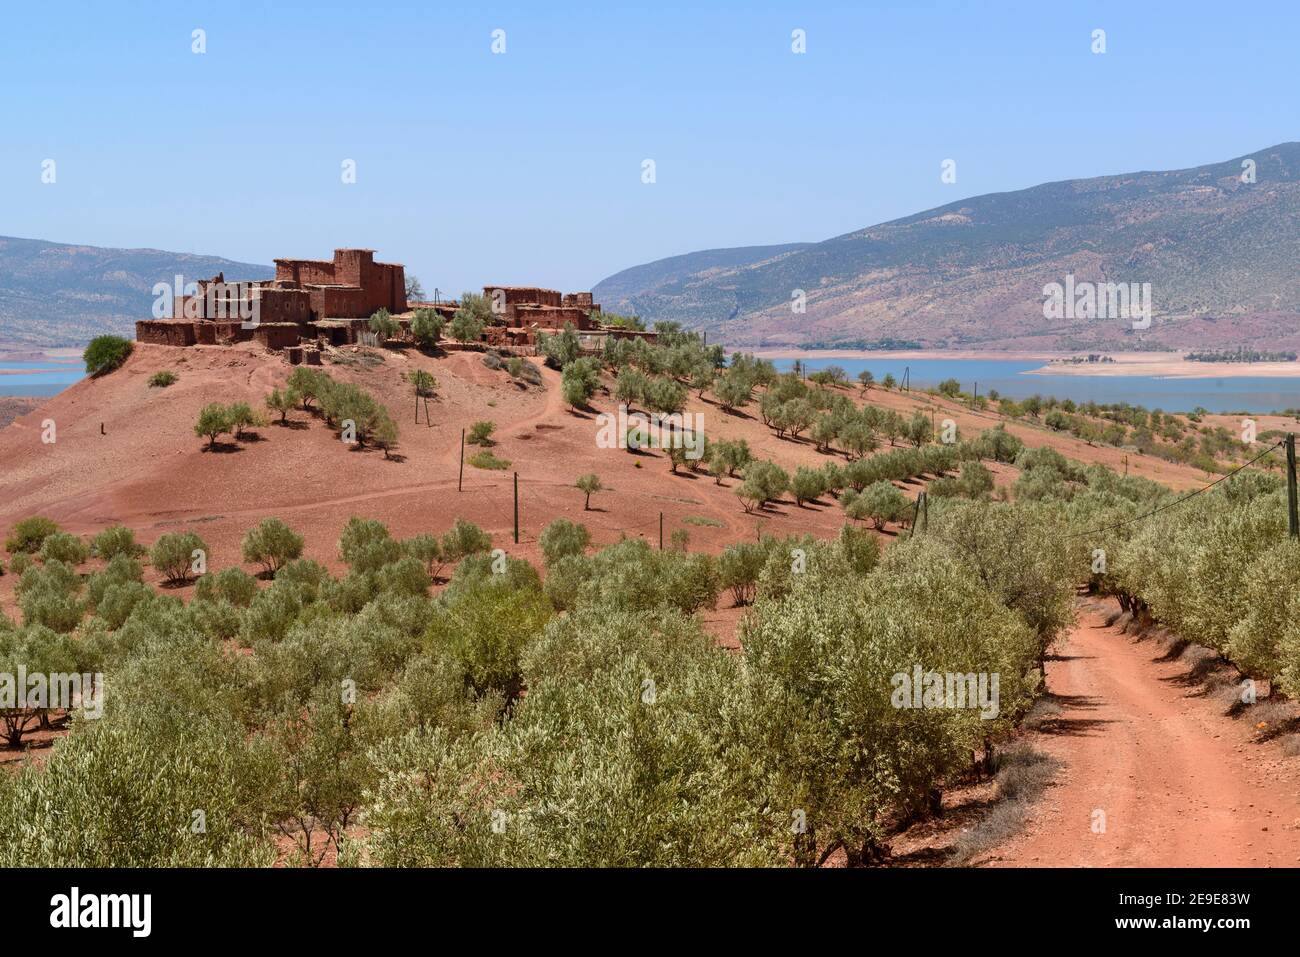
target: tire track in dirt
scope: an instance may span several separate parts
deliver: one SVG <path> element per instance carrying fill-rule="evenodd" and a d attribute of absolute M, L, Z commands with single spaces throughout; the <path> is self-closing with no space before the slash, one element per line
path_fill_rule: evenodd
<path fill-rule="evenodd" d="M 1088 602 L 1081 607 L 1078 624 L 1059 642 L 1047 666 L 1047 687 L 1063 710 L 1045 723 L 1033 743 L 1066 765 L 1035 808 L 1025 833 L 978 861 L 990 866 L 1116 866 L 1123 867 L 1296 866 L 1300 861 L 1300 760 L 1285 758 L 1277 742 L 1254 743 L 1249 718 L 1231 720 L 1200 689 L 1181 680 L 1189 670 L 1186 661 L 1161 661 L 1162 647 L 1152 641 L 1138 641 L 1107 622 L 1111 613 L 1103 606 Z M 1104 832 L 1095 826 L 1104 813 Z"/>

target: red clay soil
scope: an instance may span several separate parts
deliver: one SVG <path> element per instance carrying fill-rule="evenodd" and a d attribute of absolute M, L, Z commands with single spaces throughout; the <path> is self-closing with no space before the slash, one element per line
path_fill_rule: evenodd
<path fill-rule="evenodd" d="M 974 863 L 995 866 L 1125 867 L 1296 866 L 1300 861 L 1300 761 L 1284 757 L 1278 741 L 1254 741 L 1255 725 L 1248 717 L 1233 720 L 1197 687 L 1182 680 L 1189 668 L 1187 661 L 1158 661 L 1164 649 L 1155 641 L 1139 641 L 1106 623 L 1111 616 L 1103 605 L 1083 605 L 1078 625 L 1056 646 L 1056 657 L 1047 664 L 1047 685 L 1064 710 L 1033 743 L 1065 764 L 1056 784 L 1045 792 L 1022 835 Z M 1094 810 L 1105 812 L 1105 833 L 1093 833 Z"/>
<path fill-rule="evenodd" d="M 800 508 L 787 498 L 756 514 L 746 514 L 735 494 L 736 478 L 717 484 L 705 474 L 671 474 L 665 454 L 598 448 L 596 415 L 571 411 L 562 400 L 558 372 L 543 369 L 544 386 L 522 388 L 484 365 L 479 353 L 456 352 L 432 358 L 413 349 L 345 350 L 324 367 L 332 376 L 364 386 L 390 407 L 403 432 L 393 460 L 376 449 L 349 449 L 319 418 L 299 410 L 289 415 L 289 424 L 261 428 L 255 441 L 223 442 L 223 451 L 208 451 L 191 429 L 204 403 L 245 401 L 260 409 L 271 388 L 283 385 L 291 370 L 282 357 L 249 345 L 173 347 L 139 344 L 123 367 L 101 378 L 82 380 L 0 431 L 0 534 L 22 517 L 43 513 L 76 534 L 91 534 L 120 521 L 148 545 L 166 531 L 193 529 L 208 543 L 211 570 L 241 563 L 240 542 L 247 530 L 267 515 L 280 517 L 306 537 L 306 554 L 341 572 L 335 546 L 350 515 L 380 519 L 399 537 L 446 530 L 457 517 L 479 523 L 510 553 L 541 564 L 537 538 L 546 523 L 560 516 L 587 524 L 598 547 L 634 535 L 657 544 L 662 511 L 666 544 L 675 530 L 687 530 L 691 549 L 712 552 L 758 534 L 834 536 L 844 521 L 842 510 L 829 498 Z M 701 411 L 710 440 L 744 438 L 758 457 L 773 459 L 788 469 L 828 461 L 806 440 L 779 439 L 758 420 L 755 408 L 733 415 L 692 393 L 687 412 Z M 465 467 L 465 491 L 456 493 L 460 431 L 481 418 L 497 422 L 495 455 L 512 463 L 504 472 Z M 996 424 L 999 416 L 969 413 L 953 402 L 873 389 L 868 401 L 907 412 L 920 409 L 954 417 L 968 435 Z M 1050 445 L 1078 459 L 1118 462 L 1119 453 L 1027 424 L 1009 426 L 1030 445 Z M 434 425 L 415 424 L 413 396 L 401 373 L 416 369 L 432 372 L 438 380 L 437 398 L 428 403 Z M 1183 488 L 1202 480 L 1196 470 L 1149 459 L 1135 462 L 1134 470 Z M 573 482 L 587 472 L 598 473 L 607 490 L 594 495 L 589 512 Z M 521 543 L 513 544 L 511 472 L 520 477 Z M 13 614 L 13 575 L 0 576 L 0 606 Z M 176 372 L 179 380 L 168 388 L 149 388 L 148 377 L 160 369 Z M 740 614 L 717 615 L 720 637 L 732 638 Z M 1016 471 L 1008 466 L 992 466 L 999 487 L 1014 481 Z M 47 418 L 58 427 L 55 444 L 40 441 Z M 614 411 L 612 397 L 598 393 L 594 411 Z M 910 497 L 924 486 L 916 482 L 903 486 Z"/>
<path fill-rule="evenodd" d="M 331 376 L 362 385 L 390 407 L 403 432 L 392 461 L 378 449 L 349 450 L 319 418 L 301 411 L 259 430 L 258 440 L 236 443 L 224 436 L 223 451 L 208 451 L 191 429 L 204 403 L 244 401 L 260 409 L 267 392 L 285 382 L 291 370 L 284 360 L 251 346 L 177 348 L 139 344 L 123 368 L 101 378 L 79 382 L 0 432 L 0 533 L 28 514 L 46 514 L 74 533 L 91 534 L 117 521 L 132 527 L 146 545 L 167 531 L 193 529 L 209 544 L 209 568 L 240 564 L 240 539 L 262 517 L 279 516 L 306 537 L 306 554 L 341 572 L 335 543 L 350 515 L 380 519 L 400 538 L 426 531 L 441 533 L 460 517 L 491 531 L 498 546 L 540 565 L 539 533 L 548 522 L 560 516 L 587 524 L 598 546 L 637 535 L 657 544 L 662 510 L 665 544 L 676 529 L 688 531 L 691 549 L 715 552 L 732 542 L 764 533 L 834 535 L 843 522 L 843 511 L 829 499 L 802 508 L 784 500 L 756 515 L 746 514 L 734 493 L 736 478 L 717 484 L 706 474 L 671 474 L 665 454 L 598 448 L 596 415 L 570 411 L 562 400 L 558 372 L 543 369 L 544 387 L 521 388 L 483 364 L 481 354 L 458 352 L 436 358 L 402 349 L 376 350 L 374 366 L 325 365 Z M 827 461 L 807 443 L 779 440 L 754 417 L 724 414 L 712 403 L 696 403 L 710 439 L 746 438 L 758 456 L 775 458 L 788 467 Z M 512 463 L 504 472 L 465 467 L 464 492 L 456 493 L 461 430 L 482 418 L 498 423 L 493 454 Z M 414 423 L 414 399 L 400 373 L 418 368 L 432 372 L 438 380 L 437 398 L 428 402 L 434 426 Z M 573 482 L 588 471 L 598 473 L 607 489 L 592 496 L 590 511 Z M 512 542 L 512 471 L 520 477 L 521 543 Z M 164 368 L 177 372 L 179 381 L 167 388 L 149 388 L 149 375 Z M 0 577 L 0 605 L 12 611 L 13 576 Z M 57 442 L 41 442 L 43 422 L 49 418 L 57 426 Z M 595 411 L 614 410 L 609 396 L 596 396 Z M 341 357 L 355 361 L 363 355 L 347 349 Z"/>

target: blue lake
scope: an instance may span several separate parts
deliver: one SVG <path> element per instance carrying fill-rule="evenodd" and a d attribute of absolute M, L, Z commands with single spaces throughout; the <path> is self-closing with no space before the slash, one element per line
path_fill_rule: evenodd
<path fill-rule="evenodd" d="M 56 394 L 84 377 L 83 367 L 79 364 L 64 364 L 48 361 L 41 362 L 25 361 L 0 361 L 0 395 L 11 396 L 33 396 L 44 397 Z M 59 370 L 50 372 L 40 372 L 35 370 Z M 18 370 L 12 374 L 6 370 Z"/>
<path fill-rule="evenodd" d="M 956 378 L 969 393 L 977 382 L 979 394 L 984 395 L 991 389 L 1017 400 L 1036 394 L 1081 402 L 1114 403 L 1123 402 L 1171 412 L 1188 412 L 1199 406 L 1211 412 L 1265 412 L 1300 407 L 1300 363 L 1295 378 L 1241 377 L 1187 379 L 1144 376 L 1031 375 L 1024 373 L 1047 364 L 1040 360 L 867 358 L 857 359 L 802 359 L 809 372 L 835 364 L 846 370 L 854 381 L 863 368 L 872 372 L 878 382 L 888 373 L 901 381 L 905 371 L 910 369 L 911 387 L 925 390 L 948 378 Z M 778 358 L 774 363 L 779 371 L 788 371 L 795 360 Z"/>

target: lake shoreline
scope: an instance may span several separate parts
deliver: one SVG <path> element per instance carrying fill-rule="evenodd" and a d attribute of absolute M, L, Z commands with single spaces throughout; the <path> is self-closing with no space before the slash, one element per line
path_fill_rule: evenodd
<path fill-rule="evenodd" d="M 1110 356 L 1114 362 L 1066 362 L 1079 353 L 1015 352 L 986 352 L 971 350 L 842 350 L 830 349 L 808 350 L 770 348 L 755 350 L 754 355 L 762 358 L 787 360 L 800 359 L 817 361 L 842 360 L 868 363 L 874 360 L 955 360 L 1030 362 L 1043 362 L 1041 367 L 1023 371 L 1024 375 L 1198 379 L 1248 378 L 1300 378 L 1300 362 L 1207 362 L 1189 361 L 1180 353 L 1150 352 L 1117 353 Z"/>

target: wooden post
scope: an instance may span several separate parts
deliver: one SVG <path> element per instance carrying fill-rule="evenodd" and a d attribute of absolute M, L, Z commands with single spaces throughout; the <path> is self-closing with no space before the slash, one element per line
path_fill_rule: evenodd
<path fill-rule="evenodd" d="M 659 514 L 659 550 L 663 551 L 663 513 L 662 510 Z"/>
<path fill-rule="evenodd" d="M 458 492 L 463 491 L 463 471 L 464 459 L 465 429 L 462 429 L 462 434 L 460 448 L 460 459 L 458 483 Z"/>
<path fill-rule="evenodd" d="M 518 492 L 518 475 L 516 471 L 514 474 L 514 543 L 519 544 L 519 515 Z"/>
<path fill-rule="evenodd" d="M 1286 440 L 1288 500 L 1289 524 L 1289 534 L 1292 539 L 1300 538 L 1300 516 L 1297 505 L 1296 445 L 1294 433 L 1288 433 Z"/>

